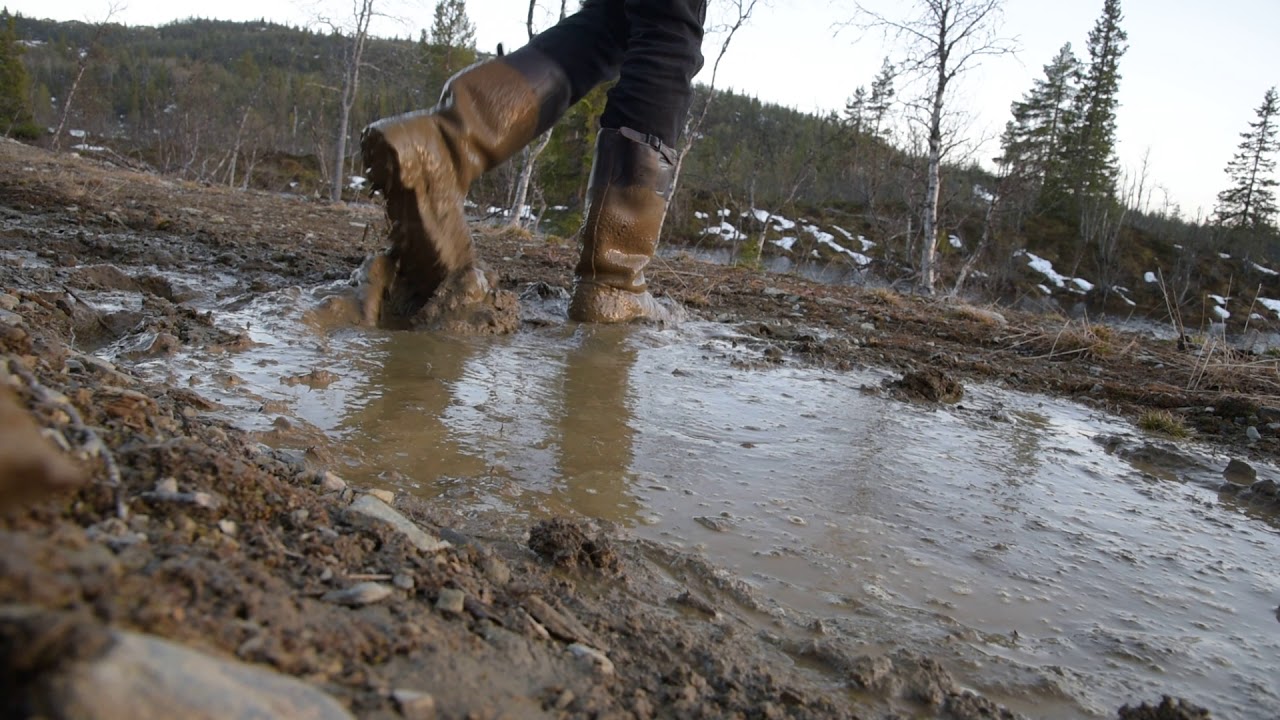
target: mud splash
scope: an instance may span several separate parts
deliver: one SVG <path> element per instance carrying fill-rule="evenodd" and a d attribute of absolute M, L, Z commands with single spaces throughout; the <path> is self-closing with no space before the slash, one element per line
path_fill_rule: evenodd
<path fill-rule="evenodd" d="M 643 542 L 697 552 L 735 578 L 693 607 L 734 607 L 800 665 L 845 674 L 844 661 L 822 649 L 831 641 L 867 653 L 911 652 L 944 663 L 962 684 L 1031 717 L 1105 716 L 1135 698 L 1181 695 L 1225 717 L 1272 717 L 1280 711 L 1272 678 L 1280 644 L 1274 621 L 1280 580 L 1269 571 L 1280 547 L 1275 518 L 1251 515 L 1218 491 L 1227 459 L 1203 450 L 1163 447 L 1124 422 L 1074 404 L 987 386 L 966 387 L 963 402 L 949 406 L 902 403 L 883 388 L 894 376 L 876 371 L 837 373 L 788 366 L 762 342 L 724 325 L 695 323 L 669 331 L 550 324 L 508 337 L 467 338 L 377 331 L 308 332 L 301 313 L 324 292 L 294 290 L 208 305 L 228 332 L 243 331 L 253 342 L 239 352 L 217 356 L 178 355 L 143 364 L 160 376 L 193 384 L 237 423 L 260 432 L 270 444 L 331 455 L 354 480 L 446 501 L 454 511 L 508 532 L 558 514 L 598 517 Z M 1261 466 L 1261 477 L 1280 477 L 1275 467 Z"/>

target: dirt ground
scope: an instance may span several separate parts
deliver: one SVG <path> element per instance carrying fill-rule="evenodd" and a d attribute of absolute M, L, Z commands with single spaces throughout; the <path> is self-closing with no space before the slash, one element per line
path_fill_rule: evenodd
<path fill-rule="evenodd" d="M 970 718 L 1009 716 L 991 702 L 959 688 L 937 661 L 918 657 L 868 658 L 832 651 L 816 636 L 808 644 L 770 642 L 749 623 L 750 607 L 725 608 L 707 600 L 718 574 L 690 555 L 613 538 L 609 529 L 561 519 L 530 528 L 528 537 L 485 536 L 444 506 L 401 495 L 389 498 L 396 511 L 448 545 L 427 549 L 407 534 L 355 510 L 352 501 L 366 496 L 324 468 L 323 459 L 278 453 L 209 415 L 210 403 L 188 388 L 150 383 L 90 353 L 128 334 L 146 338 L 128 357 L 161 358 L 186 345 L 233 354 L 248 341 L 218 329 L 163 278 L 163 270 L 200 268 L 232 277 L 238 294 L 345 278 L 382 245 L 380 210 L 372 204 L 337 206 L 291 197 L 194 185 L 4 141 L 0 150 L 0 378 L 48 438 L 79 463 L 88 478 L 83 487 L 5 510 L 7 487 L 0 482 L 0 607 L 30 609 L 19 622 L 0 612 L 0 714 L 59 716 L 45 679 L 103 651 L 82 628 L 111 627 L 170 639 L 212 655 L 273 669 L 325 690 L 358 717 L 813 718 L 908 716 Z M 1280 450 L 1280 376 L 1275 358 L 1228 355 L 1204 361 L 1193 351 L 1087 324 L 940 299 L 815 284 L 800 279 L 703 264 L 678 255 L 655 263 L 650 284 L 702 318 L 747 327 L 767 363 L 889 368 L 904 378 L 886 391 L 920 402 L 963 402 L 963 384 L 978 382 L 1069 398 L 1132 418 L 1163 410 L 1166 429 L 1184 428 L 1247 463 Z M 568 287 L 574 248 L 517 232 L 481 231 L 477 245 L 505 288 L 518 291 L 534 283 Z M 143 309 L 100 313 L 84 304 L 77 293 L 113 289 L 143 293 Z M 1193 706 L 1137 697 L 1157 704 L 1117 711 L 1126 718 L 1204 717 Z M 116 265 L 154 267 L 154 275 L 129 276 Z"/>

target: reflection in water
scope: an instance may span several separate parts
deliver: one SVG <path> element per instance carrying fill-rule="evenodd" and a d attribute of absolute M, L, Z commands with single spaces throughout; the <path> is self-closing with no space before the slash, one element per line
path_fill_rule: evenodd
<path fill-rule="evenodd" d="M 629 494 L 635 430 L 632 426 L 632 401 L 628 380 L 638 352 L 628 345 L 630 327 L 584 327 L 578 335 L 578 344 L 568 351 L 558 400 L 559 456 L 558 468 L 569 505 L 581 514 L 612 519 L 634 516 L 638 504 Z"/>

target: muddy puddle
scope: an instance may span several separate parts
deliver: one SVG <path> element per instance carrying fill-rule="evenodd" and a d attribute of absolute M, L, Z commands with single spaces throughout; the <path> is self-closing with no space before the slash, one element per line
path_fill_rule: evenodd
<path fill-rule="evenodd" d="M 938 658 L 966 684 L 1015 710 L 1037 718 L 1104 717 L 1131 700 L 1178 694 L 1225 717 L 1280 717 L 1280 692 L 1273 681 L 1280 653 L 1280 577 L 1273 571 L 1280 552 L 1280 525 L 1234 504 L 1216 492 L 1228 459 L 1185 443 L 1168 447 L 1119 420 L 1071 403 L 986 387 L 969 387 L 961 405 L 940 408 L 907 404 L 881 393 L 881 372 L 839 373 L 760 362 L 765 348 L 726 325 L 695 322 L 667 331 L 550 324 L 502 338 L 464 339 L 356 330 L 317 331 L 304 314 L 324 291 L 294 290 L 236 297 L 207 286 L 190 304 L 214 312 L 221 327 L 246 331 L 251 343 L 244 349 L 207 356 L 179 355 L 130 363 L 146 374 L 188 385 L 219 405 L 218 412 L 275 445 L 303 452 L 323 444 L 347 479 L 446 501 L 457 511 L 503 530 L 526 528 L 531 517 L 586 515 L 610 521 L 624 535 L 701 555 L 745 581 L 748 591 L 715 599 L 783 649 L 821 638 L 837 638 L 857 653 L 906 649 Z M 100 301 L 128 308 L 129 298 L 112 295 Z M 1280 478 L 1276 468 L 1263 466 L 1258 476 Z M 118 355 L 128 339 L 102 352 Z"/>

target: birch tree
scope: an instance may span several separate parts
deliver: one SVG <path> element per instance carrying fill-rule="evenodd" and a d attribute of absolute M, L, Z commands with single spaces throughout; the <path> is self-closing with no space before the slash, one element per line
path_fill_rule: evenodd
<path fill-rule="evenodd" d="M 522 154 L 524 163 L 518 179 L 509 215 L 511 227 L 519 227 L 523 226 L 525 208 L 537 160 L 546 149 L 551 140 L 552 131 L 548 130 L 533 144 L 525 148 Z M 535 36 L 534 21 L 537 0 L 530 0 L 526 24 L 527 33 L 530 40 Z M 559 20 L 564 20 L 566 13 L 566 0 L 560 0 Z"/>
<path fill-rule="evenodd" d="M 369 38 L 369 26 L 374 14 L 374 0 L 352 0 L 352 24 L 350 35 L 343 44 L 343 79 L 340 98 L 337 134 L 335 145 L 334 173 L 332 180 L 330 197 L 333 202 L 340 202 L 346 181 L 347 149 L 351 113 L 357 98 L 364 55 Z"/>
<path fill-rule="evenodd" d="M 1012 41 L 999 35 L 1003 19 L 1003 0 L 910 0 L 904 18 L 891 18 L 856 3 L 857 15 L 853 23 L 869 29 L 879 29 L 900 48 L 901 58 L 895 63 L 904 75 L 917 77 L 925 82 L 925 93 L 914 106 L 918 113 L 917 121 L 923 124 L 926 143 L 926 168 L 923 198 L 919 212 L 922 237 L 918 284 L 924 292 L 932 294 L 935 288 L 939 230 L 939 207 L 942 165 L 949 151 L 956 147 L 954 126 L 947 123 L 948 115 L 953 113 L 952 103 L 955 83 L 960 75 L 978 66 L 984 57 L 1011 54 L 1014 50 Z"/>

